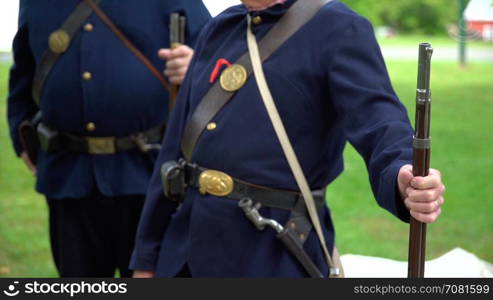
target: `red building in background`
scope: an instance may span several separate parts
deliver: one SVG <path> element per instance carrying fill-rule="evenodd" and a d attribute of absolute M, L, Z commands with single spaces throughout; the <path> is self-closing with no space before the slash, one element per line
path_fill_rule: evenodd
<path fill-rule="evenodd" d="M 489 41 L 493 41 L 493 0 L 471 0 L 468 5 L 464 13 L 465 20 L 467 21 L 468 31 L 470 32 L 474 32 L 480 37 L 484 40 Z"/>

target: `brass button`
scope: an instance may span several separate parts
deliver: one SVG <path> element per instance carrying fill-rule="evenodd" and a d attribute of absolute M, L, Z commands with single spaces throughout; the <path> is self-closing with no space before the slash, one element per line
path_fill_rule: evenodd
<path fill-rule="evenodd" d="M 84 72 L 82 75 L 83 79 L 86 80 L 91 80 L 92 78 L 92 74 L 89 72 Z"/>
<path fill-rule="evenodd" d="M 84 30 L 88 32 L 89 32 L 93 31 L 94 27 L 91 23 L 88 23 L 84 25 Z"/>
<path fill-rule="evenodd" d="M 254 25 L 258 25 L 262 23 L 262 18 L 259 16 L 255 16 L 252 20 L 252 21 Z"/>
<path fill-rule="evenodd" d="M 216 123 L 212 122 L 207 125 L 207 130 L 211 131 L 216 129 L 217 125 Z"/>
<path fill-rule="evenodd" d="M 86 124 L 86 130 L 91 132 L 95 130 L 96 128 L 96 127 L 95 123 L 91 122 L 90 122 Z"/>

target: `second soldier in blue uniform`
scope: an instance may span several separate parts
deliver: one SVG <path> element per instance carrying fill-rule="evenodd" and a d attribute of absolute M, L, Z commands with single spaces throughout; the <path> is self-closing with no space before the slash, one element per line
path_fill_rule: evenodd
<path fill-rule="evenodd" d="M 13 143 L 17 154 L 25 159 L 36 172 L 37 180 L 36 189 L 47 197 L 50 210 L 50 237 L 54 260 L 61 276 L 93 277 L 112 277 L 118 268 L 122 276 L 131 276 L 128 265 L 137 225 L 154 161 L 132 138 L 140 133 L 148 140 L 143 143 L 160 143 L 163 129 L 168 117 L 168 93 L 144 65 L 110 30 L 94 12 L 90 12 L 71 37 L 60 31 L 67 19 L 84 1 L 75 0 L 43 1 L 25 1 L 20 3 L 19 29 L 13 45 L 15 63 L 10 72 L 10 90 L 8 100 L 8 115 Z M 100 7 L 119 29 L 151 62 L 159 70 L 165 70 L 165 64 L 158 56 L 158 48 L 169 48 L 169 15 L 177 11 L 188 18 L 186 43 L 193 47 L 199 32 L 211 17 L 201 1 L 173 1 L 101 0 Z M 18 131 L 20 124 L 34 116 L 38 108 L 31 94 L 35 72 L 48 49 L 59 56 L 45 80 L 39 101 L 43 132 L 50 141 L 49 150 L 40 150 L 35 168 L 28 159 Z M 173 53 L 163 49 L 161 57 L 170 59 L 167 74 L 172 81 L 180 82 L 180 74 L 185 72 L 191 51 L 184 46 Z"/>

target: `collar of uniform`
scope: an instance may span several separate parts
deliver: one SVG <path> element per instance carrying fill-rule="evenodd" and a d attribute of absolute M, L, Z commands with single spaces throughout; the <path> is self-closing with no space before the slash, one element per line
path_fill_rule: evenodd
<path fill-rule="evenodd" d="M 284 15 L 286 11 L 290 8 L 292 4 L 293 4 L 298 0 L 287 0 L 286 2 L 277 4 L 268 8 L 264 10 L 256 11 L 247 11 L 252 17 L 259 16 L 279 16 Z"/>
<path fill-rule="evenodd" d="M 285 0 L 272 0 L 269 4 L 265 5 L 264 6 L 259 8 L 255 8 L 247 6 L 247 7 L 249 10 L 250 11 L 257 11 L 264 10 L 272 6 L 275 6 L 277 4 L 283 4 L 287 1 Z"/>

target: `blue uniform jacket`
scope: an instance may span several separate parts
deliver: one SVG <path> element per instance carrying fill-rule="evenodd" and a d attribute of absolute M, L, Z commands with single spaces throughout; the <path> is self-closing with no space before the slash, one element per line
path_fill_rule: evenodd
<path fill-rule="evenodd" d="M 347 140 L 355 146 L 367 164 L 374 195 L 381 206 L 406 221 L 409 216 L 397 194 L 396 179 L 399 168 L 411 161 L 413 132 L 405 109 L 394 93 L 370 23 L 339 2 L 335 1 L 325 5 L 316 16 L 293 36 L 264 63 L 266 77 L 289 136 L 311 188 L 320 189 L 332 182 L 343 170 L 343 149 Z M 225 58 L 233 62 L 246 51 L 247 9 L 241 5 L 229 9 L 209 23 L 199 40 L 195 57 L 180 94 L 178 107 L 173 113 L 148 193 L 138 232 L 131 268 L 156 271 L 157 276 L 173 276 L 187 262 L 193 276 L 204 277 L 301 277 L 306 275 L 298 263 L 276 238 L 273 230 L 258 231 L 244 215 L 236 201 L 211 195 L 203 196 L 194 188 L 187 189 L 184 202 L 178 211 L 176 205 L 163 196 L 159 168 L 162 163 L 182 157 L 180 143 L 185 125 L 210 86 L 209 77 L 218 59 Z M 254 79 L 250 78 L 246 84 L 215 117 L 216 129 L 204 131 L 195 148 L 192 160 L 203 167 L 220 170 L 247 182 L 286 190 L 299 190 L 275 134 Z M 262 23 L 254 26 L 253 31 L 258 39 L 262 38 L 294 1 L 290 1 L 253 14 L 260 15 Z M 316 234 L 312 231 L 305 244 L 305 249 L 324 273 L 328 271 Z M 324 230 L 330 250 L 334 242 L 334 231 L 329 211 L 325 209 L 321 214 Z M 261 213 L 284 224 L 289 216 L 289 212 L 277 209 L 262 208 Z"/>
<path fill-rule="evenodd" d="M 93 13 L 76 36 L 67 52 L 62 55 L 47 79 L 41 101 L 41 108 L 45 122 L 60 131 L 82 136 L 124 136 L 149 129 L 164 124 L 168 117 L 168 95 L 160 83 L 151 73 Z M 51 198 L 84 198 L 96 187 L 106 196 L 116 196 L 145 193 L 152 171 L 147 157 L 137 150 L 114 155 L 92 156 L 65 152 L 53 153 L 39 153 L 37 190 Z M 32 1 L 26 0 L 20 2 L 19 29 L 13 45 L 15 63 L 11 69 L 10 78 L 10 92 L 8 98 L 8 116 L 14 148 L 18 155 L 22 150 L 17 131 L 21 122 L 32 117 L 37 108 L 31 96 L 32 82 L 36 65 L 47 48 L 50 33 L 57 30 L 81 0 Z M 201 0 L 165 0 L 102 0 L 100 6 L 119 28 L 154 64 L 158 69 L 163 70 L 165 63 L 157 57 L 158 48 L 169 48 L 169 13 L 178 11 L 185 13 L 188 19 L 187 33 L 187 43 L 193 46 L 199 32 L 211 17 Z M 86 125 L 91 122 L 95 124 L 95 131 L 88 131 Z M 90 81 L 82 78 L 84 71 L 92 75 Z"/>

